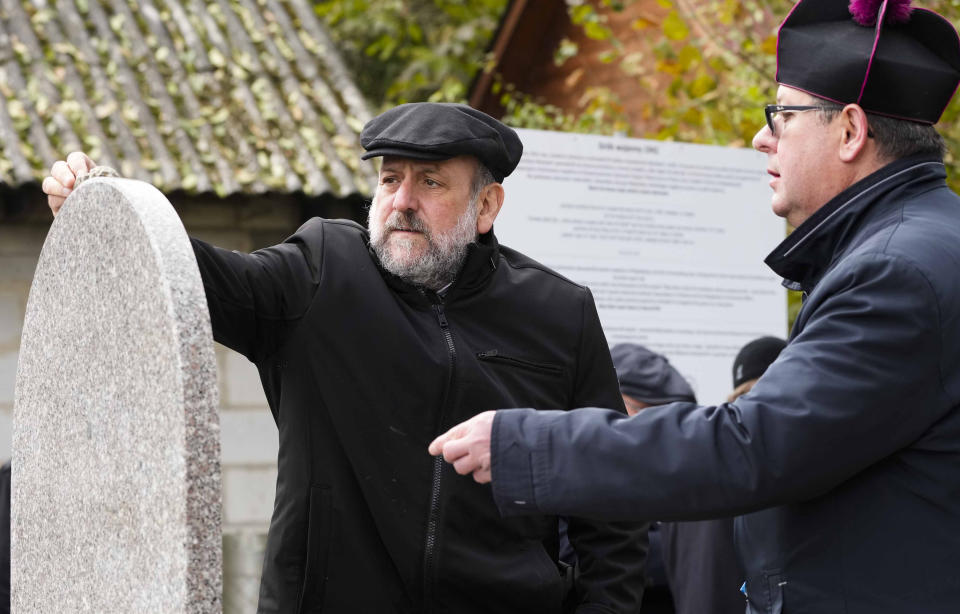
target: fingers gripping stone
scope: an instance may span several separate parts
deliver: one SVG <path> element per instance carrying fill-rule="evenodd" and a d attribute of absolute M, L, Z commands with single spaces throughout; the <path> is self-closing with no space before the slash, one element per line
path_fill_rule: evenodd
<path fill-rule="evenodd" d="M 83 182 L 89 179 L 101 177 L 110 177 L 119 178 L 120 176 L 116 170 L 108 166 L 96 166 L 84 173 L 80 173 L 75 180 L 74 188 L 76 189 Z"/>

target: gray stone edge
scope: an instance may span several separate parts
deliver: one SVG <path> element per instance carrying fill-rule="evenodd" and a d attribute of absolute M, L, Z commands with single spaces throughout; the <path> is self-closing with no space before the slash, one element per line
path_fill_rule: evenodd
<path fill-rule="evenodd" d="M 173 207 L 162 193 L 152 185 L 138 180 L 105 177 L 86 180 L 65 202 L 64 207 L 70 206 L 75 194 L 91 199 L 108 198 L 110 192 L 120 193 L 141 221 L 161 270 L 170 282 L 163 290 L 180 319 L 172 317 L 172 321 L 179 324 L 176 334 L 180 344 L 178 352 L 184 397 L 185 449 L 198 451 L 197 455 L 186 458 L 187 502 L 186 514 L 188 563 L 187 568 L 187 613 L 221 612 L 222 590 L 222 546 L 220 444 L 216 363 L 210 318 L 199 270 L 187 233 Z"/>

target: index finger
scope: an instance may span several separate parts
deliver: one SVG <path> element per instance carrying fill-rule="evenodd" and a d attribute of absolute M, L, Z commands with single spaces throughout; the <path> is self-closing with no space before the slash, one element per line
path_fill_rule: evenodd
<path fill-rule="evenodd" d="M 461 438 L 449 440 L 442 447 L 442 454 L 445 461 L 452 464 L 463 458 L 469 457 L 471 452 L 470 448 L 470 444 L 466 436 Z"/>
<path fill-rule="evenodd" d="M 428 451 L 431 455 L 436 456 L 440 455 L 443 451 L 444 445 L 451 440 L 462 436 L 462 432 L 464 428 L 463 424 L 459 424 L 433 440 L 429 446 Z"/>

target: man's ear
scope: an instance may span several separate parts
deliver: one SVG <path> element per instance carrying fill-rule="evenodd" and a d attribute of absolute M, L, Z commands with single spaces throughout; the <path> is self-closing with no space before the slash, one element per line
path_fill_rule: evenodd
<path fill-rule="evenodd" d="M 854 162 L 869 150 L 873 150 L 870 140 L 870 132 L 866 112 L 857 104 L 848 104 L 841 111 L 837 119 L 839 130 L 838 157 L 844 162 Z"/>
<path fill-rule="evenodd" d="M 479 234 L 484 234 L 490 231 L 499 212 L 503 204 L 505 191 L 500 183 L 495 182 L 487 185 L 482 190 L 479 197 L 479 212 L 477 224 L 477 229 Z"/>

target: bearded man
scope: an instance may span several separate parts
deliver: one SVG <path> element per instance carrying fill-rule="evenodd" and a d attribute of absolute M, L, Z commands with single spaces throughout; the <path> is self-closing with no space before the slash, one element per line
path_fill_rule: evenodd
<path fill-rule="evenodd" d="M 428 441 L 449 427 L 481 411 L 503 406 L 561 407 L 598 406 L 624 411 L 613 366 L 590 292 L 515 251 L 499 245 L 491 228 L 505 198 L 501 182 L 518 164 L 523 148 L 515 132 L 491 117 L 463 105 L 421 103 L 399 106 L 370 121 L 361 133 L 366 158 L 384 157 L 369 217 L 369 232 L 353 222 L 313 218 L 282 244 L 245 255 L 192 240 L 208 298 L 215 339 L 256 363 L 279 431 L 278 482 L 261 583 L 259 612 L 377 613 L 634 613 L 642 592 L 646 525 L 568 519 L 570 539 L 579 557 L 578 572 L 558 568 L 558 519 L 553 514 L 501 520 L 487 487 L 457 478 L 447 465 L 425 453 Z M 94 163 L 77 152 L 54 165 L 43 186 L 55 215 L 78 175 Z"/>

